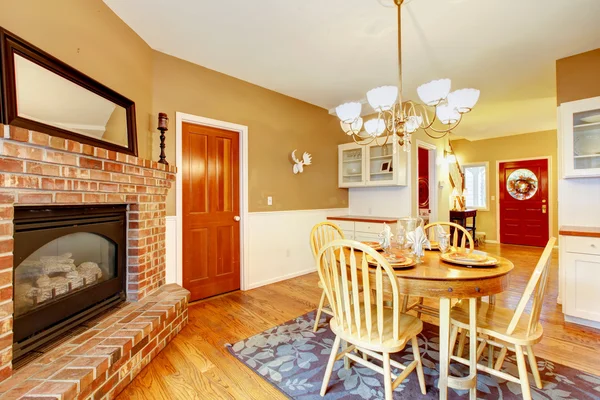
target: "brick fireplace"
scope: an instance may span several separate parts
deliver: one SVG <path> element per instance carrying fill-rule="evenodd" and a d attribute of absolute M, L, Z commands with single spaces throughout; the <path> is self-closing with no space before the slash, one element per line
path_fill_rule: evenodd
<path fill-rule="evenodd" d="M 7 398 L 17 398 L 21 395 L 63 398 L 112 398 L 126 386 L 142 367 L 147 364 L 186 323 L 188 292 L 176 285 L 165 285 L 165 271 L 166 267 L 165 238 L 166 195 L 175 178 L 175 168 L 147 160 L 16 127 L 0 125 L 3 136 L 0 140 L 0 383 L 0 395 Z M 49 205 L 81 205 L 117 204 L 128 206 L 127 222 L 126 294 L 128 302 L 104 318 L 91 324 L 86 332 L 59 346 L 47 355 L 13 374 L 12 359 L 13 337 L 13 251 L 14 237 L 13 222 L 15 207 Z"/>

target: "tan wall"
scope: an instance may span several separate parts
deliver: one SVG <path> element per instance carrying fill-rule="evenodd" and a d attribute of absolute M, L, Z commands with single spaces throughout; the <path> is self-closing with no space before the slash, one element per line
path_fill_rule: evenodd
<path fill-rule="evenodd" d="M 600 72 L 600 49 L 590 51 L 565 58 L 556 61 L 557 87 L 557 104 L 588 98 L 600 96 L 600 79 L 598 79 Z"/>
<path fill-rule="evenodd" d="M 336 117 L 329 115 L 326 110 L 214 71 L 158 52 L 154 52 L 154 82 L 153 113 L 156 117 L 159 112 L 166 112 L 170 119 L 170 128 L 167 134 L 166 147 L 167 159 L 171 164 L 175 164 L 175 112 L 181 112 L 248 126 L 249 130 L 249 212 L 348 207 L 347 190 L 337 188 L 337 145 L 345 140 Z M 293 175 L 290 154 L 296 147 L 301 155 L 305 150 L 313 155 L 313 165 L 306 167 L 303 174 Z M 175 194 L 173 190 L 169 193 L 168 214 L 175 215 Z M 155 159 L 159 155 L 158 141 L 153 139 Z M 267 206 L 267 196 L 273 196 L 273 206 Z"/>
<path fill-rule="evenodd" d="M 551 189 L 551 199 L 550 210 L 552 219 L 553 235 L 558 235 L 558 209 L 557 204 L 558 200 L 557 189 L 558 176 L 557 141 L 557 134 L 556 130 L 552 130 L 476 141 L 459 140 L 452 141 L 452 145 L 460 164 L 479 162 L 489 162 L 489 211 L 478 211 L 477 218 L 477 230 L 486 233 L 487 240 L 497 240 L 496 201 L 490 199 L 492 195 L 498 200 L 498 187 L 496 161 L 515 160 L 550 156 L 551 171 L 550 175 Z"/>
<path fill-rule="evenodd" d="M 0 26 L 12 32 L 82 72 L 136 102 L 139 157 L 150 158 L 151 143 L 147 140 L 150 134 L 150 121 L 152 90 L 152 49 L 100 0 L 0 0 Z"/>

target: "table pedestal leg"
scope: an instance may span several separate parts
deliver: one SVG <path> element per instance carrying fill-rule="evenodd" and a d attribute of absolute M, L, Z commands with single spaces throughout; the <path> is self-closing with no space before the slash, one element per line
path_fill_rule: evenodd
<path fill-rule="evenodd" d="M 477 336 L 477 317 L 476 313 L 477 309 L 477 299 L 472 297 L 469 301 L 469 326 L 468 330 L 470 335 L 469 342 L 469 375 L 466 377 L 458 377 L 448 376 L 448 387 L 463 390 L 469 390 L 469 398 L 472 400 L 476 400 L 477 374 L 477 349 L 478 345 Z M 449 355 L 451 360 L 452 355 Z"/>
<path fill-rule="evenodd" d="M 439 391 L 439 399 L 443 400 L 447 399 L 449 363 L 450 317 L 450 298 L 440 298 L 439 313 L 439 358 L 440 372 L 438 385 Z"/>

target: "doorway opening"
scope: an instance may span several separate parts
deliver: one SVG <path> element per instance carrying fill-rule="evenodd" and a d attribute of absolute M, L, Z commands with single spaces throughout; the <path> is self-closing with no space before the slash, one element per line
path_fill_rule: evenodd
<path fill-rule="evenodd" d="M 418 215 L 423 219 L 425 224 L 437 221 L 437 196 L 435 175 L 436 171 L 436 146 L 425 142 L 417 141 L 417 174 L 416 178 L 417 184 L 417 201 Z"/>

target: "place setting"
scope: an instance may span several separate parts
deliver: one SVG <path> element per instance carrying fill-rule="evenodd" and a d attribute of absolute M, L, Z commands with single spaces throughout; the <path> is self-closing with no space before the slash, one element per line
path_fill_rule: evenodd
<path fill-rule="evenodd" d="M 394 269 L 400 269 L 411 268 L 417 264 L 415 258 L 407 257 L 402 249 L 392 247 L 392 237 L 394 236 L 389 225 L 384 224 L 383 230 L 379 235 L 380 241 L 367 241 L 362 243 L 381 253 L 384 258 L 390 265 Z M 366 257 L 368 263 L 373 266 L 377 265 L 377 261 L 371 256 L 367 254 Z"/>

